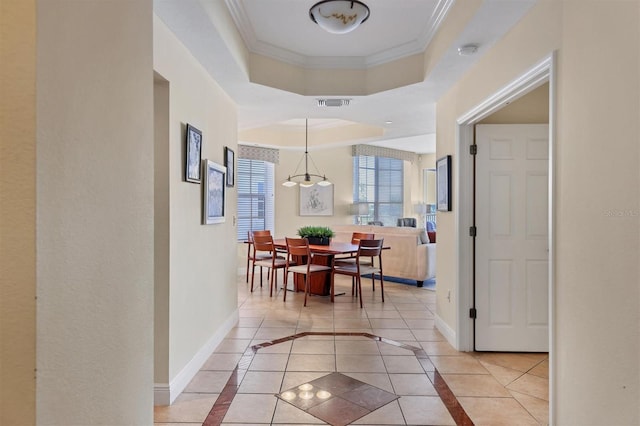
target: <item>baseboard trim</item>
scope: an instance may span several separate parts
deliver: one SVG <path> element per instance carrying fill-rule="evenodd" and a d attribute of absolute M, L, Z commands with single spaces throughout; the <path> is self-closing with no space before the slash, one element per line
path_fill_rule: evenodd
<path fill-rule="evenodd" d="M 449 344 L 457 350 L 459 350 L 457 346 L 456 332 L 438 315 L 436 313 L 435 318 L 435 325 L 439 332 L 445 337 Z"/>
<path fill-rule="evenodd" d="M 218 329 L 214 334 L 182 369 L 169 384 L 165 383 L 158 383 L 154 384 L 154 405 L 171 405 L 175 400 L 183 391 L 211 355 L 216 348 L 233 327 L 238 323 L 239 317 L 239 312 L 237 308 Z"/>

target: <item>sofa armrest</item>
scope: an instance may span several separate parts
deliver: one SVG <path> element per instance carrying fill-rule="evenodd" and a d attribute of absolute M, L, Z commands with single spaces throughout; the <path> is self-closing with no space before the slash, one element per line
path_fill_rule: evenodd
<path fill-rule="evenodd" d="M 427 279 L 435 278 L 436 274 L 436 243 L 424 244 L 426 251 L 426 273 Z"/>

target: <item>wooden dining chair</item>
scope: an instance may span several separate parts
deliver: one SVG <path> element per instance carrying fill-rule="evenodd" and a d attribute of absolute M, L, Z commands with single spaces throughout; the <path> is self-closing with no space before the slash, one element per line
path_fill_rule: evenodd
<path fill-rule="evenodd" d="M 287 254 L 285 274 L 288 275 L 289 271 L 295 274 L 304 274 L 305 291 L 304 306 L 307 304 L 307 297 L 309 293 L 311 276 L 315 274 L 324 273 L 331 273 L 333 267 L 313 263 L 314 257 L 310 250 L 307 238 L 287 238 L 286 239 Z M 333 295 L 333 281 L 331 281 L 331 292 Z M 286 301 L 287 290 L 284 294 L 283 300 Z M 293 262 L 297 262 L 294 266 Z"/>
<path fill-rule="evenodd" d="M 263 253 L 256 253 L 256 251 L 253 242 L 255 236 L 262 236 L 271 235 L 270 230 L 256 230 L 247 232 L 248 236 L 247 264 L 246 269 L 246 282 L 249 283 L 249 269 L 251 264 L 252 276 L 255 268 L 256 261 L 262 260 L 270 258 L 270 256 Z M 262 287 L 262 266 L 260 272 L 260 283 Z M 266 278 L 269 279 L 269 274 Z M 253 292 L 253 285 L 251 290 Z"/>
<path fill-rule="evenodd" d="M 352 232 L 351 244 L 358 245 L 361 240 L 373 240 L 376 234 L 370 233 Z M 337 257 L 333 260 L 337 263 L 341 262 L 345 262 L 354 263 L 356 256 L 356 252 L 347 256 Z M 373 261 L 373 259 L 370 260 Z"/>
<path fill-rule="evenodd" d="M 375 238 L 375 234 L 371 233 L 353 232 L 352 235 L 351 243 L 355 245 L 359 244 L 360 240 L 372 240 Z M 356 253 L 353 253 L 347 256 L 337 257 L 334 260 L 334 265 L 354 264 L 356 259 Z M 355 277 L 352 277 L 352 297 L 355 293 L 356 289 L 356 282 Z M 375 262 L 373 257 L 368 260 L 366 259 L 360 259 L 361 263 L 368 262 L 371 266 Z M 374 292 L 375 290 L 375 282 L 374 285 Z"/>
<path fill-rule="evenodd" d="M 384 282 L 382 266 L 382 255 L 383 239 L 375 240 L 360 240 L 357 254 L 355 260 L 352 264 L 335 264 L 332 270 L 332 287 L 335 274 L 347 275 L 355 278 L 356 284 L 356 288 L 355 295 L 360 297 L 360 307 L 363 308 L 361 280 L 363 275 L 371 274 L 373 283 L 375 283 L 375 274 L 380 273 L 380 284 L 382 299 L 384 303 Z M 378 263 L 377 267 L 373 264 L 369 263 L 369 259 L 378 257 Z"/>
<path fill-rule="evenodd" d="M 251 285 L 251 292 L 253 292 L 254 284 L 255 266 L 258 266 L 262 268 L 267 268 L 270 273 L 269 283 L 270 287 L 270 298 L 273 294 L 274 281 L 277 286 L 277 269 L 285 269 L 287 266 L 287 259 L 277 255 L 274 245 L 273 238 L 271 235 L 254 235 L 253 239 L 254 251 L 254 257 L 259 259 L 254 261 L 254 268 L 252 272 Z M 285 272 L 284 281 L 285 294 L 286 293 L 287 281 L 287 275 Z"/>

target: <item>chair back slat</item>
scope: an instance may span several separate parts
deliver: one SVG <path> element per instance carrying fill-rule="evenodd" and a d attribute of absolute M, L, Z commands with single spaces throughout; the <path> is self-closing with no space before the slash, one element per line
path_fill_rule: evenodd
<path fill-rule="evenodd" d="M 271 235 L 270 230 L 254 230 L 252 231 L 247 231 L 247 239 L 249 242 L 253 242 L 255 236 L 260 236 Z"/>
<path fill-rule="evenodd" d="M 370 257 L 379 256 L 381 253 L 384 239 L 379 239 L 377 240 L 373 239 L 368 240 L 360 240 L 359 245 L 358 253 L 358 257 Z"/>
<path fill-rule="evenodd" d="M 360 239 L 361 240 L 372 240 L 375 238 L 375 234 L 371 233 L 370 233 L 353 232 L 351 242 L 353 244 L 359 244 Z"/>
<path fill-rule="evenodd" d="M 287 251 L 290 256 L 306 256 L 308 260 L 310 257 L 310 250 L 308 240 L 304 238 L 290 238 L 286 237 L 286 241 Z"/>
<path fill-rule="evenodd" d="M 254 235 L 254 239 L 253 242 L 255 251 L 260 251 L 271 252 L 275 253 L 275 249 L 272 235 Z"/>

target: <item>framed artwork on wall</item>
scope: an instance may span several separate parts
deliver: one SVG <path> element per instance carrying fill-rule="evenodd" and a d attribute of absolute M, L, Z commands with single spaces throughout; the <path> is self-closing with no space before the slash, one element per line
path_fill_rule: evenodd
<path fill-rule="evenodd" d="M 221 223 L 225 221 L 225 180 L 226 168 L 208 159 L 204 161 L 204 179 L 205 183 L 203 191 L 203 224 L 210 224 Z"/>
<path fill-rule="evenodd" d="M 187 124 L 186 131 L 186 149 L 185 180 L 188 182 L 197 183 L 201 183 L 201 161 L 202 139 L 202 135 L 201 131 L 189 124 Z"/>
<path fill-rule="evenodd" d="M 333 204 L 333 191 L 334 185 L 324 186 L 315 185 L 308 187 L 300 186 L 299 199 L 300 202 L 299 211 L 300 216 L 333 216 L 334 205 Z"/>
<path fill-rule="evenodd" d="M 451 203 L 452 199 L 451 178 L 451 155 L 444 156 L 436 161 L 436 176 L 437 198 L 437 211 L 451 211 L 452 207 Z"/>
<path fill-rule="evenodd" d="M 225 146 L 224 151 L 224 164 L 226 168 L 226 186 L 233 187 L 235 178 L 234 172 L 235 168 L 234 169 L 235 163 L 235 154 L 233 150 Z"/>

